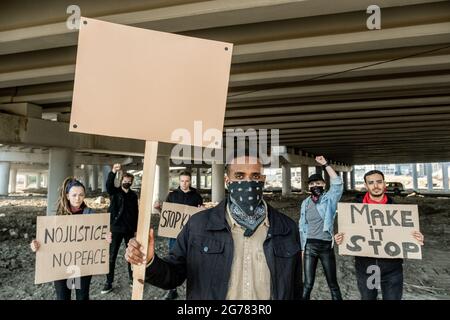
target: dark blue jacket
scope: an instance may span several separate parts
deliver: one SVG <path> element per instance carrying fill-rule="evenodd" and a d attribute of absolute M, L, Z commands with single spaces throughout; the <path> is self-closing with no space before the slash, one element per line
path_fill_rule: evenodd
<path fill-rule="evenodd" d="M 146 276 L 146 281 L 155 286 L 165 289 L 171 289 L 179 286 L 187 279 L 187 299 L 215 299 L 224 300 L 227 295 L 233 259 L 234 246 L 230 228 L 226 220 L 226 199 L 215 207 L 198 213 L 192 216 L 179 234 L 174 247 L 168 256 L 162 259 L 155 255 L 152 263 L 147 267 Z M 270 272 L 271 278 L 271 286 L 270 290 L 272 299 L 302 299 L 302 263 L 300 249 L 300 237 L 296 222 L 268 205 L 268 217 L 270 225 L 266 239 L 263 244 L 263 248 Z"/>

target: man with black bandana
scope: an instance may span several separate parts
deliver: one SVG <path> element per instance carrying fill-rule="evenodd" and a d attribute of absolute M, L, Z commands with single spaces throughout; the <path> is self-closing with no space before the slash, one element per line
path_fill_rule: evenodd
<path fill-rule="evenodd" d="M 262 173 L 262 165 L 257 158 L 249 156 L 232 158 L 227 167 L 225 179 L 229 192 L 228 197 L 215 207 L 193 215 L 178 236 L 174 247 L 167 257 L 161 258 L 155 254 L 153 230 L 150 230 L 148 248 L 147 252 L 143 252 L 142 246 L 134 239 L 130 240 L 125 256 L 128 262 L 138 265 L 145 263 L 147 267 L 146 274 L 146 281 L 155 286 L 165 289 L 176 287 L 187 281 L 187 299 L 245 299 L 249 300 L 286 299 L 302 299 L 302 266 L 300 250 L 300 236 L 295 222 L 266 203 L 263 198 L 263 190 L 265 177 Z"/>
<path fill-rule="evenodd" d="M 123 241 L 126 245 L 131 238 L 133 238 L 137 229 L 138 217 L 138 196 L 131 188 L 134 178 L 132 174 L 128 173 L 124 173 L 121 178 L 120 187 L 115 187 L 114 182 L 116 173 L 122 169 L 120 164 L 114 164 L 112 170 L 107 177 L 106 186 L 107 191 L 110 196 L 110 202 L 109 211 L 111 215 L 110 222 L 112 237 L 112 241 L 110 245 L 109 274 L 107 274 L 106 282 L 101 292 L 103 294 L 111 292 L 113 288 L 112 285 L 114 278 L 115 264 L 119 249 Z M 130 287 L 132 284 L 132 274 L 131 265 L 128 263 L 128 272 Z"/>
<path fill-rule="evenodd" d="M 309 300 L 314 284 L 316 271 L 318 260 L 321 261 L 328 285 L 331 292 L 331 298 L 334 300 L 342 300 L 340 289 L 337 282 L 336 269 L 336 265 L 333 242 L 333 229 L 337 206 L 343 192 L 343 183 L 341 179 L 328 163 L 323 156 L 317 156 L 316 160 L 327 172 L 330 177 L 330 186 L 329 191 L 325 192 L 326 183 L 320 174 L 314 174 L 309 177 L 308 182 L 309 191 L 311 195 L 303 201 L 301 205 L 299 225 L 301 238 L 302 254 L 304 258 L 304 267 L 305 273 L 304 282 L 303 299 Z"/>

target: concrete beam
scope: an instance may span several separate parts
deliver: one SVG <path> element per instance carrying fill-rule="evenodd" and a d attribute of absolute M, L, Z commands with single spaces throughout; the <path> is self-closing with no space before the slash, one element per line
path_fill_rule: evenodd
<path fill-rule="evenodd" d="M 449 69 L 450 65 L 450 56 L 447 54 L 435 55 L 437 56 L 407 58 L 389 63 L 384 63 L 380 60 L 371 60 L 352 63 L 337 63 L 334 65 L 327 65 L 296 67 L 265 71 L 245 72 L 230 75 L 229 87 L 234 87 L 269 84 L 289 82 L 297 82 L 319 77 L 329 79 L 342 79 L 354 77 L 363 77 L 372 76 L 389 73 L 391 75 L 409 72 L 431 71 Z M 0 88 L 15 87 L 69 81 L 73 81 L 75 73 L 75 60 L 72 64 L 40 67 L 0 73 Z M 65 51 L 61 54 L 67 54 Z M 33 56 L 32 59 L 38 59 Z M 346 72 L 341 71 L 351 70 Z"/>
<path fill-rule="evenodd" d="M 28 163 L 13 163 L 12 161 L 11 166 L 11 168 L 13 168 L 19 171 L 20 172 L 26 172 L 24 171 L 33 172 L 37 172 L 35 171 L 43 172 L 48 170 L 48 164 L 40 164 L 32 163 L 34 164 Z"/>
<path fill-rule="evenodd" d="M 393 116 L 391 117 L 387 116 L 375 118 L 346 119 L 330 120 L 320 120 L 300 122 L 265 123 L 260 125 L 242 125 L 238 127 L 244 130 L 251 128 L 256 129 L 262 128 L 269 129 L 277 129 L 281 130 L 288 129 L 311 128 L 315 130 L 320 127 L 324 127 L 326 131 L 327 126 L 334 127 L 350 126 L 362 128 L 365 125 L 380 125 L 380 127 L 388 125 L 396 125 L 401 126 L 406 123 L 411 122 L 418 122 L 439 121 L 450 120 L 450 114 L 444 114 L 419 115 L 401 116 Z M 234 126 L 228 126 L 226 129 L 236 127 Z"/>
<path fill-rule="evenodd" d="M 261 106 L 257 108 L 233 107 L 228 107 L 226 111 L 226 118 L 230 120 L 241 117 L 273 116 L 275 107 L 278 115 L 283 114 L 287 114 L 298 115 L 302 113 L 305 121 L 314 114 L 317 114 L 325 112 L 329 113 L 338 112 L 352 112 L 359 111 L 358 114 L 365 114 L 360 111 L 372 111 L 397 108 L 399 109 L 415 107 L 435 106 L 442 105 L 450 105 L 450 95 L 444 96 L 422 97 L 398 99 L 400 98 L 369 101 L 343 102 L 337 103 L 292 105 L 286 106 L 269 105 Z"/>
<path fill-rule="evenodd" d="M 106 153 L 113 150 L 124 155 L 132 155 L 137 154 L 143 156 L 144 142 L 139 140 L 90 135 L 69 132 L 69 125 L 65 123 L 28 118 L 0 113 L 0 143 L 13 145 L 22 144 L 34 146 L 65 147 L 70 147 L 79 151 L 84 150 L 92 152 L 95 150 L 102 150 Z"/>
<path fill-rule="evenodd" d="M 300 166 L 304 165 L 311 166 L 316 166 L 317 164 L 314 158 L 290 153 L 283 155 L 283 158 L 289 163 L 293 166 Z M 343 165 L 331 164 L 331 166 L 334 170 L 339 171 L 345 172 L 351 170 L 351 167 Z"/>
<path fill-rule="evenodd" d="M 393 28 L 384 28 L 368 34 L 368 31 L 345 33 L 307 37 L 296 39 L 281 40 L 236 46 L 233 51 L 233 62 L 238 63 L 267 60 L 284 59 L 290 58 L 332 54 L 361 51 L 378 50 L 388 48 L 394 48 L 411 46 L 447 43 L 450 32 L 450 22 L 443 22 L 439 23 L 427 24 Z"/>
<path fill-rule="evenodd" d="M 30 152 L 8 151 L 0 151 L 0 161 L 6 161 L 22 163 L 45 164 L 49 163 L 49 153 Z M 132 158 L 128 157 L 114 157 L 98 155 L 92 155 L 76 154 L 74 158 L 75 164 L 79 165 L 80 164 L 105 164 L 122 163 Z"/>
<path fill-rule="evenodd" d="M 121 12 L 117 8 L 115 13 L 108 15 L 97 15 L 89 2 L 83 3 L 82 7 L 84 15 L 106 21 L 164 31 L 173 32 L 220 27 L 232 25 L 296 18 L 310 16 L 332 14 L 355 11 L 363 11 L 373 3 L 369 0 L 351 1 L 344 1 L 338 6 L 329 6 L 326 0 L 311 1 L 297 0 L 282 0 L 274 2 L 267 0 L 217 0 L 215 1 L 204 1 L 185 4 L 169 4 L 165 7 L 159 7 L 146 10 L 127 12 Z M 62 11 L 47 9 L 48 12 L 60 12 L 61 16 L 50 18 L 46 21 L 60 21 L 55 23 L 42 24 L 42 20 L 30 19 L 24 19 L 25 27 L 10 30 L 10 26 L 0 33 L 1 45 L 0 54 L 8 54 L 27 51 L 75 45 L 77 40 L 77 31 L 68 29 L 65 21 L 68 16 Z M 416 4 L 437 2 L 428 0 L 394 0 L 383 4 L 383 8 Z M 12 14 L 11 10 L 20 10 L 17 6 L 9 10 L 3 10 L 7 21 L 7 13 Z M 31 26 L 27 26 L 31 21 L 35 21 Z M 26 12 L 22 5 L 21 10 Z M 29 11 L 34 10 L 28 7 Z"/>
<path fill-rule="evenodd" d="M 371 92 L 383 90 L 392 90 L 397 87 L 403 90 L 410 88 L 419 87 L 423 88 L 427 87 L 431 87 L 442 84 L 448 84 L 450 79 L 450 75 L 426 75 L 422 76 L 413 76 L 405 78 L 381 79 L 383 80 L 374 79 L 340 82 L 303 86 L 294 86 L 261 90 L 233 91 L 228 94 L 228 102 L 249 101 L 271 99 L 282 99 L 296 97 L 300 97 L 316 95 L 321 93 L 329 95 L 338 93 L 341 94 L 353 92 L 355 95 L 359 92 Z"/>
<path fill-rule="evenodd" d="M 4 104 L 0 104 L 0 112 L 4 112 L 10 114 L 22 116 L 24 117 L 35 118 L 39 119 L 42 118 L 42 107 L 29 103 L 8 103 Z"/>
<path fill-rule="evenodd" d="M 372 76 L 389 73 L 391 75 L 409 72 L 413 72 L 441 70 L 450 68 L 450 59 L 449 55 L 436 55 L 438 56 L 408 58 L 388 63 L 382 63 L 383 61 L 372 60 L 353 63 L 346 63 L 331 65 L 310 66 L 287 68 L 265 71 L 245 72 L 231 75 L 229 86 L 232 87 L 269 84 L 289 82 L 299 82 L 319 77 L 322 79 L 342 79 L 354 77 L 363 77 Z M 23 81 L 29 81 L 27 78 Z"/>

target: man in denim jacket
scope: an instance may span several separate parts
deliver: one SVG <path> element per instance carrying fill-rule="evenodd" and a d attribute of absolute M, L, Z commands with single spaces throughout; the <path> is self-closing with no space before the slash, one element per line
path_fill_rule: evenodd
<path fill-rule="evenodd" d="M 302 202 L 301 207 L 299 226 L 300 231 L 302 252 L 304 259 L 304 268 L 305 272 L 304 281 L 303 299 L 309 300 L 314 285 L 316 269 L 318 260 L 321 261 L 330 291 L 332 300 L 342 300 L 340 289 L 337 282 L 335 257 L 333 243 L 333 231 L 334 221 L 336 214 L 337 204 L 341 197 L 343 192 L 343 183 L 341 179 L 328 163 L 323 156 L 317 156 L 316 161 L 323 166 L 329 175 L 331 184 L 327 192 L 324 191 L 326 184 L 323 178 L 320 174 L 314 174 L 309 177 L 308 182 L 309 192 L 312 194 Z"/>

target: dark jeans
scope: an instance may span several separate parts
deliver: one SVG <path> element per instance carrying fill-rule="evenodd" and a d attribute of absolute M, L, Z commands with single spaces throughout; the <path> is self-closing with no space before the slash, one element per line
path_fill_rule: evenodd
<path fill-rule="evenodd" d="M 172 250 L 176 242 L 176 238 L 169 238 L 168 241 L 168 248 L 169 252 Z M 171 289 L 168 291 L 175 291 L 176 293 L 177 289 L 178 288 L 173 288 L 175 289 Z"/>
<path fill-rule="evenodd" d="M 321 261 L 328 285 L 331 292 L 331 296 L 332 300 L 342 300 L 342 298 L 339 286 L 337 282 L 336 269 L 336 263 L 334 251 L 331 241 L 327 241 L 312 239 L 308 239 L 305 247 L 304 256 L 304 282 L 303 299 L 308 300 L 310 299 L 310 295 L 314 285 L 316 271 L 318 260 Z"/>
<path fill-rule="evenodd" d="M 89 300 L 89 296 L 90 284 L 92 276 L 86 276 L 79 278 L 74 278 L 75 287 L 79 279 L 79 289 L 75 289 L 76 296 L 76 300 Z M 68 287 L 67 283 L 67 279 L 60 280 L 54 281 L 54 284 L 56 292 L 56 300 L 71 300 L 72 289 Z"/>
<path fill-rule="evenodd" d="M 355 257 L 355 266 L 358 286 L 361 296 L 361 300 L 377 300 L 378 293 L 378 289 L 374 288 L 374 277 L 375 272 L 368 267 L 371 266 L 378 266 L 380 278 L 379 281 L 379 286 L 381 290 L 383 300 L 401 300 L 403 291 L 403 264 L 392 261 L 389 261 L 393 259 L 373 259 L 361 257 Z"/>
<path fill-rule="evenodd" d="M 134 237 L 134 232 L 130 233 L 112 232 L 112 241 L 110 245 L 110 253 L 109 268 L 110 272 L 107 275 L 107 283 L 112 285 L 114 278 L 115 264 L 119 249 L 123 240 L 126 248 L 130 239 Z M 127 262 L 128 266 L 128 271 L 130 281 L 133 279 L 132 275 L 131 264 Z"/>

